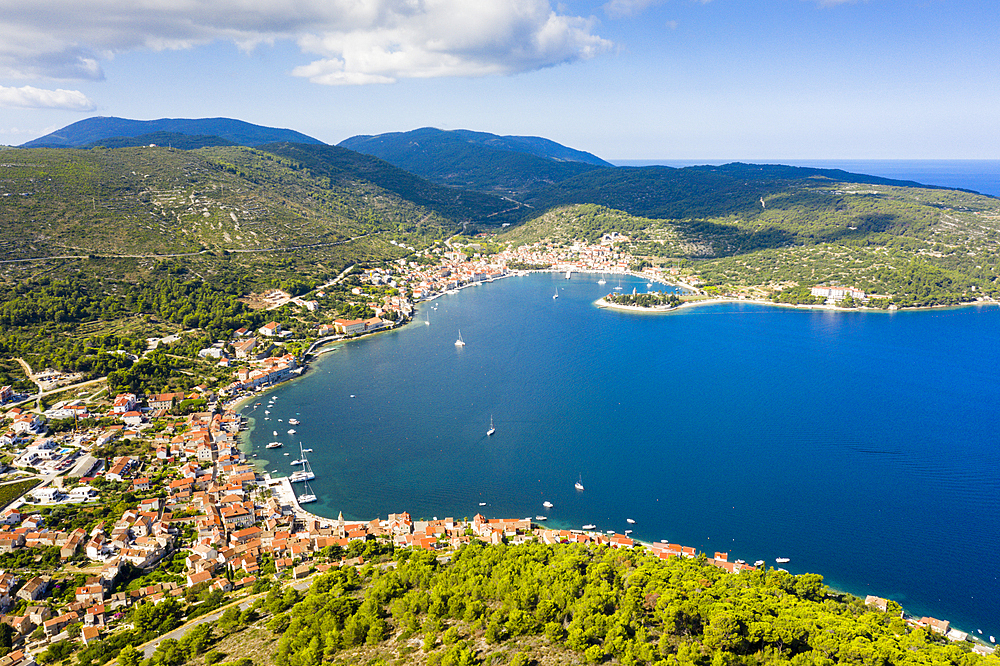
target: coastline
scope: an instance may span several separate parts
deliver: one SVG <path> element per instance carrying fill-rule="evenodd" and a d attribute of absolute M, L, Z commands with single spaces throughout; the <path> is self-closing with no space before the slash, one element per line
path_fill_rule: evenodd
<path fill-rule="evenodd" d="M 782 303 L 760 299 L 746 299 L 727 297 L 709 297 L 701 299 L 686 301 L 677 306 L 658 306 L 651 308 L 641 306 L 621 305 L 608 302 L 603 297 L 593 302 L 598 308 L 654 314 L 664 314 L 697 307 L 734 303 L 744 303 L 790 309 L 805 310 L 815 310 L 833 312 L 849 312 L 882 313 L 889 314 L 901 312 L 938 310 L 976 306 L 999 306 L 1000 302 L 994 301 L 978 301 L 956 304 L 897 308 L 896 310 L 864 307 L 847 308 L 834 305 L 822 304 L 802 304 Z"/>

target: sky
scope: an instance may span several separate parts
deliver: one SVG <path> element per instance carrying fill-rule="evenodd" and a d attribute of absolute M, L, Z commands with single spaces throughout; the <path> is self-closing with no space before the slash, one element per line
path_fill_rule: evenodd
<path fill-rule="evenodd" d="M 426 126 L 545 137 L 609 160 L 999 159 L 1000 151 L 1000 13 L 986 0 L 251 0 L 4 0 L 0 18 L 0 144 L 16 145 L 97 114 L 135 119 L 228 117 L 262 125 L 295 129 L 330 144 L 355 135 L 403 131 Z"/>

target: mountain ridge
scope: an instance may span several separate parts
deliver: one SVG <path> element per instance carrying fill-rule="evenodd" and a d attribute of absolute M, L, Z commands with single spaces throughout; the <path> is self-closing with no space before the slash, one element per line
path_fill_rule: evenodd
<path fill-rule="evenodd" d="M 288 141 L 311 144 L 323 144 L 319 140 L 294 130 L 262 126 L 236 119 L 218 117 L 193 119 L 175 118 L 164 118 L 144 121 L 110 116 L 96 116 L 73 123 L 51 133 L 20 145 L 21 148 L 57 147 L 62 148 L 82 147 L 109 139 L 137 137 L 158 132 L 168 132 L 187 135 L 203 136 L 214 136 L 238 145 L 255 146 L 273 142 Z"/>

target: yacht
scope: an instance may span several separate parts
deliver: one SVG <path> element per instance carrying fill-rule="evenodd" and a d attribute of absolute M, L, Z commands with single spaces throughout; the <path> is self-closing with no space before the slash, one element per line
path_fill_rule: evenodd
<path fill-rule="evenodd" d="M 491 416 L 490 427 L 486 434 L 490 436 L 495 433 L 496 429 L 493 423 L 493 418 L 491 414 Z"/>
<path fill-rule="evenodd" d="M 592 524 L 585 524 L 587 525 L 583 525 L 582 529 L 587 530 L 592 530 L 596 528 L 596 525 Z"/>
<path fill-rule="evenodd" d="M 299 420 L 294 418 L 290 418 L 287 422 L 291 425 L 299 425 L 300 421 Z"/>
<path fill-rule="evenodd" d="M 304 490 L 305 492 L 297 497 L 297 500 L 300 505 L 317 501 L 317 497 L 312 490 L 306 480 L 304 483 Z"/>
<path fill-rule="evenodd" d="M 296 430 L 294 429 L 290 429 L 286 432 L 291 435 L 292 435 L 296 434 Z"/>
<path fill-rule="evenodd" d="M 583 491 L 584 490 L 584 486 L 582 483 L 582 475 L 579 480 L 574 484 L 575 488 L 579 491 Z"/>
<path fill-rule="evenodd" d="M 304 464 L 304 460 L 298 459 L 290 462 L 289 464 L 295 466 Z"/>
<path fill-rule="evenodd" d="M 282 442 L 278 441 L 274 441 L 269 443 L 264 447 L 267 449 L 272 449 L 279 448 L 283 446 Z"/>
<path fill-rule="evenodd" d="M 458 339 L 454 344 L 458 347 L 464 347 L 466 343 L 464 341 L 461 334 L 460 329 L 459 331 L 459 335 Z"/>
<path fill-rule="evenodd" d="M 293 472 L 290 476 L 290 481 L 294 483 L 299 482 L 305 482 L 316 478 L 306 457 L 305 453 L 300 441 L 300 452 L 303 469 L 299 471 Z"/>
<path fill-rule="evenodd" d="M 544 501 L 543 503 L 543 507 L 548 508 L 552 508 L 553 506 L 553 504 L 549 501 Z"/>
<path fill-rule="evenodd" d="M 779 557 L 775 559 L 776 563 L 786 563 L 790 561 L 790 558 L 784 557 Z"/>
<path fill-rule="evenodd" d="M 547 519 L 547 517 L 542 515 L 539 515 L 535 517 L 535 520 L 540 521 L 546 521 Z"/>

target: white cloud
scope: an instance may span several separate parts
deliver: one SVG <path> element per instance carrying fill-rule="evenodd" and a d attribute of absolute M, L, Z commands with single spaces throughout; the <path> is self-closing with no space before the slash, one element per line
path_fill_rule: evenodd
<path fill-rule="evenodd" d="M 54 90 L 41 89 L 30 86 L 25 86 L 18 88 L 0 86 L 0 107 L 65 109 L 75 111 L 91 111 L 96 108 L 93 102 L 79 91 L 58 89 Z"/>
<path fill-rule="evenodd" d="M 0 78 L 103 79 L 100 61 L 118 53 L 141 49 L 184 49 L 220 40 L 232 41 L 245 51 L 281 40 L 294 40 L 306 54 L 317 58 L 296 68 L 293 73 L 319 83 L 339 84 L 382 83 L 404 78 L 444 76 L 475 76 L 519 73 L 583 59 L 610 50 L 612 44 L 594 33 L 594 20 L 554 10 L 548 0 L 207 0 L 138 0 L 133 4 L 112 0 L 48 0 L 42 9 L 35 0 L 6 0 L 0 24 Z"/>

